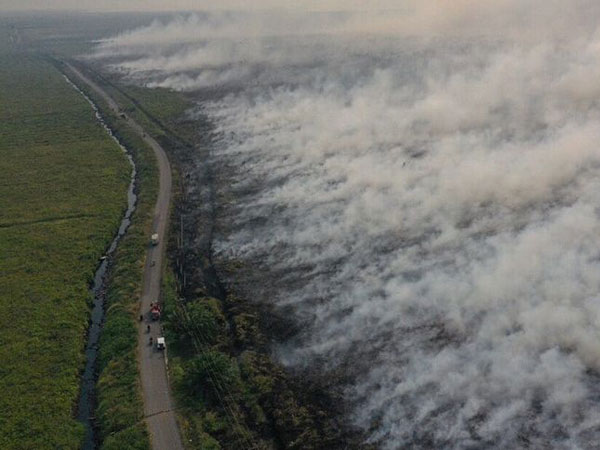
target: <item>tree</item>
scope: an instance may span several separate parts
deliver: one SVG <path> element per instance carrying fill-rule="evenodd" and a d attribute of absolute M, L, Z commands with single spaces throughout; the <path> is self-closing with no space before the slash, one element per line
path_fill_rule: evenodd
<path fill-rule="evenodd" d="M 203 353 L 193 358 L 186 366 L 185 375 L 183 383 L 187 392 L 191 395 L 197 398 L 201 398 L 212 403 L 218 403 L 220 398 L 226 395 L 227 393 L 238 389 L 240 381 L 239 376 L 239 372 L 236 363 L 228 356 L 220 352 L 211 350 Z"/>

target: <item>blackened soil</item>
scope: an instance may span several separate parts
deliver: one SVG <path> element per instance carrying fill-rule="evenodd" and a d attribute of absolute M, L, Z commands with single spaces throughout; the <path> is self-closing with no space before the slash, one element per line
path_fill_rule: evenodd
<path fill-rule="evenodd" d="M 251 383 L 254 376 L 268 376 L 274 380 L 274 388 L 260 399 L 261 407 L 268 417 L 269 426 L 251 430 L 279 448 L 326 449 L 343 449 L 366 448 L 359 432 L 344 423 L 347 407 L 337 387 L 341 385 L 331 373 L 325 378 L 318 371 L 304 370 L 300 373 L 289 373 L 271 357 L 273 344 L 291 341 L 299 330 L 299 325 L 290 319 L 291 315 L 282 310 L 276 310 L 266 301 L 253 298 L 244 288 L 242 276 L 237 282 L 235 263 L 224 259 L 214 260 L 212 247 L 215 234 L 227 234 L 226 205 L 220 200 L 228 184 L 229 172 L 221 167 L 217 173 L 211 157 L 214 133 L 211 123 L 206 119 L 195 117 L 193 121 L 184 119 L 167 127 L 159 122 L 165 134 L 160 143 L 170 154 L 171 161 L 178 170 L 179 182 L 175 212 L 171 223 L 170 258 L 179 280 L 180 296 L 190 301 L 201 296 L 213 297 L 220 301 L 228 323 L 231 344 L 229 350 L 232 356 L 252 361 L 252 370 L 246 381 Z"/>

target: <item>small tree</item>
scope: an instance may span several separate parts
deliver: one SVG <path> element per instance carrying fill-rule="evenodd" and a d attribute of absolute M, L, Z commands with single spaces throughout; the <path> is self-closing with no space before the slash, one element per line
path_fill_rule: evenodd
<path fill-rule="evenodd" d="M 239 372 L 236 364 L 229 356 L 217 351 L 207 351 L 195 357 L 186 365 L 185 376 L 183 381 L 186 391 L 191 395 L 197 398 L 201 398 L 212 403 L 218 403 L 219 399 L 229 392 L 237 390 L 239 386 Z"/>
<path fill-rule="evenodd" d="M 183 309 L 179 309 L 168 317 L 169 327 L 173 332 L 174 338 L 182 343 L 188 342 L 191 340 L 198 340 L 203 344 L 213 345 L 217 340 L 222 322 L 220 315 L 210 303 L 200 300 L 188 303 Z"/>
<path fill-rule="evenodd" d="M 196 337 L 201 339 L 208 344 L 213 344 L 215 341 L 219 331 L 219 324 L 215 313 L 206 303 L 199 301 L 190 303 L 186 308 L 187 310 L 188 319 L 185 325 L 186 334 L 191 338 Z"/>

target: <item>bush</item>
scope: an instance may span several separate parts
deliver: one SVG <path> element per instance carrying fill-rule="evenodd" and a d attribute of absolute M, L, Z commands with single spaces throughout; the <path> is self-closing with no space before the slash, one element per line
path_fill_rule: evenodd
<path fill-rule="evenodd" d="M 147 431 L 144 423 L 125 429 L 110 436 L 103 442 L 103 450 L 121 450 L 125 449 L 134 450 L 148 450 L 147 442 L 148 440 Z"/>
<path fill-rule="evenodd" d="M 206 303 L 199 301 L 197 301 L 190 304 L 186 307 L 187 313 L 187 319 L 184 323 L 185 332 L 184 333 L 189 339 L 193 339 L 194 336 L 199 338 L 206 344 L 210 345 L 214 344 L 218 335 L 220 326 L 218 318 L 213 309 Z"/>
<path fill-rule="evenodd" d="M 235 390 L 239 387 L 239 373 L 236 363 L 227 355 L 217 351 L 208 351 L 200 354 L 192 359 L 186 364 L 185 369 L 186 374 L 182 382 L 187 393 L 193 397 L 203 399 L 208 402 L 215 404 L 220 403 L 220 399 L 228 392 Z"/>
<path fill-rule="evenodd" d="M 185 305 L 185 310 L 180 309 L 168 316 L 169 325 L 173 332 L 173 338 L 182 343 L 189 343 L 198 338 L 202 344 L 211 345 L 215 344 L 220 333 L 224 321 L 219 312 L 208 301 L 198 300 Z"/>

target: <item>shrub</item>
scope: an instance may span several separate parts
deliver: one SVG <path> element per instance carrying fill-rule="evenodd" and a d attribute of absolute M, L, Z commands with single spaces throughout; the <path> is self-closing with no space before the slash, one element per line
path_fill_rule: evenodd
<path fill-rule="evenodd" d="M 223 353 L 213 350 L 204 352 L 190 360 L 185 367 L 186 375 L 182 381 L 188 394 L 214 404 L 220 402 L 220 398 L 226 393 L 237 389 L 239 385 L 239 372 L 236 364 L 230 357 Z"/>
<path fill-rule="evenodd" d="M 186 305 L 185 310 L 180 310 L 169 316 L 169 324 L 174 333 L 173 337 L 181 343 L 191 342 L 195 339 L 199 339 L 202 344 L 213 345 L 216 341 L 222 325 L 222 319 L 210 304 L 201 300 L 197 300 Z"/>

